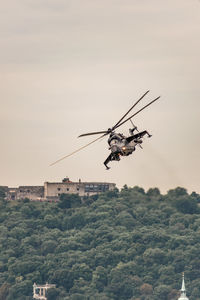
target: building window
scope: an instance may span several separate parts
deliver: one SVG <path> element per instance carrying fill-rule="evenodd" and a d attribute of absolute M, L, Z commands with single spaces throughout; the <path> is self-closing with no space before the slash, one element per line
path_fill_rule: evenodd
<path fill-rule="evenodd" d="M 65 189 L 68 191 L 69 191 L 69 188 Z"/>
<path fill-rule="evenodd" d="M 109 190 L 109 185 L 107 184 L 93 184 L 95 185 L 89 184 L 91 185 L 85 185 L 85 192 L 98 192 L 96 193 L 100 192 L 104 192 L 108 190 Z"/>
<path fill-rule="evenodd" d="M 60 196 L 60 193 L 58 193 L 58 196 Z"/>
<path fill-rule="evenodd" d="M 92 184 L 88 185 L 85 185 L 85 192 L 94 192 L 94 185 Z"/>
<path fill-rule="evenodd" d="M 79 191 L 79 188 L 77 188 L 77 191 Z"/>
<path fill-rule="evenodd" d="M 62 189 L 58 188 L 56 189 L 59 191 Z"/>

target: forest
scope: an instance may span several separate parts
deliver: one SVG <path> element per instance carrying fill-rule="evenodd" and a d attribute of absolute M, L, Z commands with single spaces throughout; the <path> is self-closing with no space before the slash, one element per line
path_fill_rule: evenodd
<path fill-rule="evenodd" d="M 49 283 L 56 284 L 56 288 L 48 290 L 48 300 L 153 300 L 174 300 L 179 298 L 183 271 L 185 275 L 187 295 L 190 300 L 200 300 L 200 195 L 195 192 L 189 194 L 185 188 L 180 187 L 170 190 L 165 194 L 161 194 L 158 188 L 151 188 L 145 192 L 143 188 L 137 186 L 129 188 L 125 185 L 120 191 L 116 189 L 99 195 L 81 198 L 77 195 L 69 195 L 61 194 L 59 203 L 41 202 L 30 202 L 27 198 L 19 201 L 6 201 L 3 188 L 0 189 L 0 300 L 32 300 L 33 283 L 42 284 Z"/>

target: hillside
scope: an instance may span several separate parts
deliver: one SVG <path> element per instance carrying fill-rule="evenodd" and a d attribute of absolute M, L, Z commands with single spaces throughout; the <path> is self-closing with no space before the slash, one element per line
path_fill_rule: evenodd
<path fill-rule="evenodd" d="M 30 202 L 26 200 L 15 202 L 6 202 L 3 197 L 4 192 L 0 191 L 0 300 L 27 300 L 32 299 L 32 283 L 55 283 L 57 287 L 49 292 L 48 299 L 80 300 L 123 300 L 127 299 L 138 300 L 176 300 L 181 284 L 181 272 L 185 271 L 187 294 L 191 300 L 200 300 L 200 258 L 199 254 L 200 244 L 200 210 L 198 204 L 200 200 L 200 196 L 193 192 L 190 196 L 184 188 L 178 188 L 171 190 L 165 195 L 161 195 L 158 188 L 150 189 L 146 192 L 140 187 L 129 188 L 125 186 L 120 192 L 117 190 L 100 195 L 84 199 L 82 204 L 78 195 L 62 195 L 59 204 L 51 203 Z"/>

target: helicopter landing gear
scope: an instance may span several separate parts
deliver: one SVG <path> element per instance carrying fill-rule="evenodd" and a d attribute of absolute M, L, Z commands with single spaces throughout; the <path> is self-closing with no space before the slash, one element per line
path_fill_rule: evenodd
<path fill-rule="evenodd" d="M 120 154 L 118 153 L 111 153 L 107 158 L 104 163 L 104 164 L 106 168 L 106 170 L 108 170 L 111 168 L 106 165 L 111 161 L 120 161 Z"/>
<path fill-rule="evenodd" d="M 106 165 L 112 160 L 112 153 L 111 153 L 104 162 L 104 164 L 106 168 L 106 170 L 109 170 L 111 168 Z"/>

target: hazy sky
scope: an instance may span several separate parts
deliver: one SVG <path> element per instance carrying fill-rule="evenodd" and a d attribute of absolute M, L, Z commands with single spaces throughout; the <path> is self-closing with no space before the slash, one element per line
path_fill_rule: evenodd
<path fill-rule="evenodd" d="M 200 136 L 199 132 L 200 104 L 200 2 L 196 0 L 173 0 L 166 1 L 152 0 L 9 0 L 1 3 L 0 18 L 0 74 L 1 78 L 0 99 L 1 103 L 0 124 L 1 153 L 0 158 L 0 185 L 16 186 L 21 185 L 42 185 L 44 181 L 59 181 L 67 174 L 74 182 L 80 178 L 84 181 L 103 181 L 114 182 L 121 188 L 125 183 L 129 186 L 158 187 L 164 192 L 177 186 L 183 186 L 190 192 L 195 191 L 200 192 L 199 172 L 200 168 Z M 147 89 L 151 91 L 138 108 L 160 95 L 161 99 L 139 115 L 133 120 L 140 130 L 149 130 L 154 137 L 144 140 L 142 151 L 139 147 L 134 155 L 124 158 L 119 162 L 110 162 L 111 169 L 106 172 L 103 162 L 109 153 L 106 139 L 93 145 L 52 167 L 49 164 L 91 141 L 93 137 L 77 139 L 78 134 L 92 131 L 105 130 L 116 122 Z M 129 124 L 121 128 L 124 133 L 128 132 Z"/>

